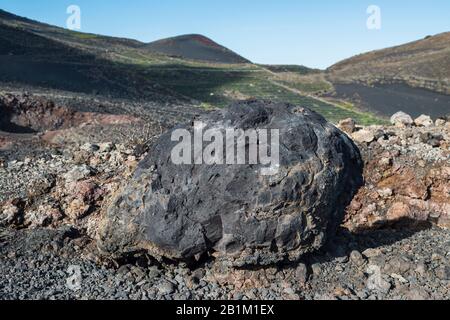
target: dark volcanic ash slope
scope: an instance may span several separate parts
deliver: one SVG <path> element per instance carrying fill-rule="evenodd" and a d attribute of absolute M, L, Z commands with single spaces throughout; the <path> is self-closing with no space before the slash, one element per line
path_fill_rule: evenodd
<path fill-rule="evenodd" d="M 89 75 L 89 64 L 93 64 L 95 60 L 93 56 L 44 37 L 32 33 L 21 29 L 2 24 L 0 19 L 0 83 L 16 83 L 47 87 L 58 88 L 71 91 L 84 92 L 90 92 L 95 88 L 100 87 L 100 81 Z M 107 83 L 103 83 L 104 88 L 108 87 Z M 97 72 L 97 77 L 101 77 L 100 72 Z"/>
<path fill-rule="evenodd" d="M 153 42 L 145 46 L 145 48 L 151 51 L 164 54 L 188 59 L 221 63 L 249 63 L 249 61 L 230 50 L 218 44 L 205 36 L 193 34 L 191 35 L 184 35 L 165 39 Z"/>
<path fill-rule="evenodd" d="M 0 87 L 14 87 L 38 90 L 57 90 L 90 95 L 131 100 L 145 99 L 147 101 L 162 103 L 187 100 L 173 91 L 160 87 L 140 69 L 125 62 L 110 59 L 107 53 L 132 50 L 145 44 L 131 40 L 99 36 L 74 32 L 16 16 L 0 10 Z"/>
<path fill-rule="evenodd" d="M 371 111 L 375 113 L 389 118 L 399 110 L 407 111 L 412 117 L 416 118 L 423 114 L 430 115 L 433 119 L 450 115 L 450 95 L 447 95 L 420 88 L 414 88 L 404 84 L 399 83 L 391 84 L 381 84 L 370 86 L 357 83 L 344 84 L 336 83 L 334 85 L 335 91 L 334 95 L 342 99 L 351 101 L 363 108 Z"/>

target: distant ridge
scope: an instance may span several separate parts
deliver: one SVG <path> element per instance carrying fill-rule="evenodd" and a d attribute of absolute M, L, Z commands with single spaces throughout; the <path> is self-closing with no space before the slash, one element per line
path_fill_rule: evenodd
<path fill-rule="evenodd" d="M 219 63 L 224 63 L 231 64 L 250 63 L 250 61 L 208 38 L 202 35 L 196 34 L 188 34 L 160 40 L 148 44 L 143 47 L 149 50 L 158 53 L 181 58 L 195 60 Z"/>
<path fill-rule="evenodd" d="M 9 20 L 19 20 L 23 21 L 34 22 L 30 19 L 29 19 L 22 17 L 18 16 L 8 12 L 1 9 L 0 10 L 0 19 Z"/>
<path fill-rule="evenodd" d="M 405 83 L 411 86 L 428 89 L 433 91 L 450 94 L 450 31 L 432 36 L 428 36 L 420 40 L 402 45 L 358 55 L 340 62 L 330 67 L 327 71 L 332 81 L 342 83 L 355 83 L 374 84 Z"/>

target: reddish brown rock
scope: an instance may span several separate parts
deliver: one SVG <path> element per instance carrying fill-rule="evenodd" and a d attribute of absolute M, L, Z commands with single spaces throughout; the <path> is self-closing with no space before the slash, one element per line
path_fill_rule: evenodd
<path fill-rule="evenodd" d="M 355 130 L 356 126 L 356 121 L 351 118 L 347 118 L 349 119 L 345 119 L 339 122 L 338 127 L 340 129 L 346 133 L 348 134 L 352 134 Z"/>
<path fill-rule="evenodd" d="M 407 218 L 411 215 L 411 209 L 407 204 L 400 202 L 395 202 L 390 208 L 387 212 L 386 217 L 389 221 L 397 221 L 402 219 Z"/>
<path fill-rule="evenodd" d="M 10 138 L 6 136 L 1 136 L 0 134 L 0 150 L 3 150 L 9 148 L 12 144 L 13 143 Z"/>
<path fill-rule="evenodd" d="M 102 191 L 94 182 L 87 180 L 83 181 L 68 183 L 66 191 L 69 195 L 66 200 L 67 204 L 65 211 L 66 215 L 73 219 L 77 220 L 82 218 L 88 214 L 93 205 L 102 195 Z"/>
<path fill-rule="evenodd" d="M 19 205 L 16 200 L 12 200 L 14 201 L 8 201 L 2 204 L 0 204 L 0 226 L 8 226 L 10 225 L 18 222 L 18 217 L 21 211 Z"/>
<path fill-rule="evenodd" d="M 129 115 L 120 115 L 104 114 L 88 112 L 80 112 L 61 106 L 57 106 L 54 102 L 38 96 L 26 95 L 16 96 L 8 94 L 6 95 L 0 95 L 0 106 L 4 107 L 0 118 L 0 129 L 10 123 L 24 128 L 28 128 L 32 131 L 41 132 L 59 130 L 89 124 L 128 124 L 141 121 L 137 118 Z"/>
<path fill-rule="evenodd" d="M 344 225 L 351 230 L 356 231 L 384 227 L 402 221 L 409 221 L 413 224 L 422 222 L 433 223 L 442 227 L 450 227 L 450 155 L 449 150 L 442 146 L 434 149 L 425 146 L 420 142 L 420 135 L 424 133 L 434 135 L 439 131 L 446 144 L 449 140 L 449 132 L 435 127 L 428 128 L 400 128 L 393 127 L 385 129 L 390 135 L 401 136 L 403 141 L 400 145 L 392 144 L 391 140 L 378 143 L 372 143 L 369 148 L 364 141 L 359 145 L 365 162 L 364 176 L 366 181 L 365 186 L 361 188 L 347 209 L 346 221 Z"/>

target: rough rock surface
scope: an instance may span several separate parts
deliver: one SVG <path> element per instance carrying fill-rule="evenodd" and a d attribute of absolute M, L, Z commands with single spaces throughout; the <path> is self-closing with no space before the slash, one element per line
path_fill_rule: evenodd
<path fill-rule="evenodd" d="M 361 130 L 375 137 L 374 141 L 358 143 L 365 162 L 364 170 L 365 184 L 358 192 L 348 207 L 344 226 L 354 231 L 385 227 L 397 224 L 435 224 L 442 227 L 450 228 L 450 122 L 446 123 L 440 126 L 414 127 L 405 128 L 376 126 L 367 127 Z M 358 141 L 359 136 L 355 133 L 353 138 Z"/>
<path fill-rule="evenodd" d="M 317 114 L 297 106 L 258 101 L 235 103 L 226 110 L 216 112 L 200 119 L 206 126 L 203 130 L 228 128 L 239 129 L 280 129 L 280 167 L 277 175 L 265 176 L 261 174 L 262 165 L 176 165 L 171 162 L 171 151 L 178 142 L 171 141 L 171 132 L 164 134 L 150 151 L 148 156 L 139 166 L 133 178 L 110 206 L 107 213 L 106 224 L 101 235 L 99 245 L 104 250 L 115 254 L 138 248 L 145 248 L 155 255 L 178 259 L 189 259 L 212 250 L 217 257 L 224 257 L 235 265 L 259 264 L 265 265 L 285 260 L 298 260 L 303 254 L 320 249 L 342 221 L 342 210 L 361 182 L 361 162 L 358 150 L 347 136 Z M 193 132 L 193 126 L 186 126 L 187 131 Z"/>

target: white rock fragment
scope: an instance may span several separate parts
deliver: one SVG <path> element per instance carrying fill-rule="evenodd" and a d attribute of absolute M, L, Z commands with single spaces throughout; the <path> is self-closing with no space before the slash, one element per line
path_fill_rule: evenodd
<path fill-rule="evenodd" d="M 367 129 L 362 129 L 352 134 L 352 139 L 359 143 L 370 143 L 374 141 L 375 140 L 375 136 L 373 132 Z"/>
<path fill-rule="evenodd" d="M 430 127 L 434 125 L 433 121 L 430 116 L 425 115 L 421 115 L 421 116 L 414 120 L 414 124 L 419 127 Z"/>
<path fill-rule="evenodd" d="M 406 127 L 411 126 L 414 122 L 411 116 L 407 114 L 404 112 L 400 111 L 400 112 L 395 113 L 391 118 L 390 120 L 392 124 L 398 127 Z"/>
<path fill-rule="evenodd" d="M 89 166 L 85 165 L 81 165 L 75 167 L 64 175 L 64 179 L 69 182 L 73 182 L 82 180 L 88 177 L 92 174 L 92 170 Z"/>
<path fill-rule="evenodd" d="M 389 293 L 390 290 L 392 286 L 391 283 L 383 278 L 380 267 L 376 265 L 369 265 L 369 266 L 366 271 L 369 276 L 368 280 L 367 281 L 367 289 L 371 290 L 372 291 L 377 291 L 385 294 Z"/>

